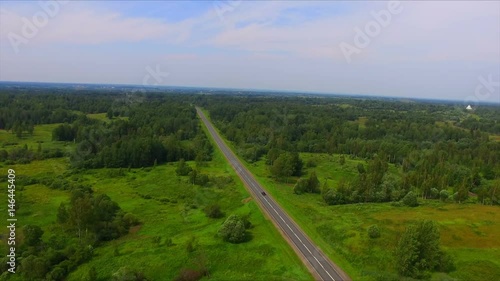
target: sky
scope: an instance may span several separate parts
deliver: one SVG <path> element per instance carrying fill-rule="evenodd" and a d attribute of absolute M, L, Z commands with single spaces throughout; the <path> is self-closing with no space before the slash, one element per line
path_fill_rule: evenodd
<path fill-rule="evenodd" d="M 500 102 L 500 1 L 390 1 L 250 1 L 228 0 L 206 1 L 0 1 L 0 81 L 13 81 L 191 86 L 248 89 L 259 89 L 440 99 L 454 99 L 465 103 Z"/>

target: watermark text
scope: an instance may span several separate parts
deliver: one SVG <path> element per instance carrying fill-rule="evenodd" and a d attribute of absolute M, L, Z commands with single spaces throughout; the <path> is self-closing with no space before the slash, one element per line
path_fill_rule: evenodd
<path fill-rule="evenodd" d="M 15 170 L 9 168 L 7 178 L 8 176 L 8 183 L 7 187 L 8 201 L 7 199 L 8 204 L 7 213 L 8 211 L 7 227 L 9 230 L 8 240 L 7 244 L 10 246 L 8 252 L 7 256 L 8 260 L 7 262 L 8 266 L 8 271 L 11 273 L 15 273 L 16 269 L 16 223 L 17 219 L 15 218 L 16 214 L 16 210 L 15 191 L 16 188 L 15 183 Z"/>

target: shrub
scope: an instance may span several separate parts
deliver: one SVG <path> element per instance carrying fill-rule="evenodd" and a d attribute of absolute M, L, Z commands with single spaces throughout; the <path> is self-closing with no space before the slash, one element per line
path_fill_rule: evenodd
<path fill-rule="evenodd" d="M 402 200 L 403 204 L 407 206 L 414 207 L 418 206 L 417 196 L 411 191 L 404 196 Z"/>
<path fill-rule="evenodd" d="M 317 167 L 317 163 L 316 163 L 315 159 L 311 158 L 306 162 L 306 167 L 310 168 L 315 167 Z"/>
<path fill-rule="evenodd" d="M 0 150 L 0 162 L 2 162 L 8 159 L 8 152 L 5 150 Z"/>
<path fill-rule="evenodd" d="M 439 191 L 435 188 L 431 188 L 431 198 L 434 199 L 438 199 L 439 197 Z"/>
<path fill-rule="evenodd" d="M 447 253 L 441 250 L 439 254 L 439 262 L 438 267 L 439 271 L 446 272 L 450 272 L 456 270 L 456 269 L 453 258 Z"/>
<path fill-rule="evenodd" d="M 299 179 L 295 185 L 293 190 L 295 194 L 310 193 L 320 193 L 321 191 L 319 187 L 319 181 L 317 177 L 315 172 L 313 171 L 307 179 Z"/>
<path fill-rule="evenodd" d="M 338 203 L 337 200 L 337 198 L 335 192 L 332 188 L 327 188 L 323 190 L 322 195 L 324 202 L 329 205 L 334 205 Z"/>
<path fill-rule="evenodd" d="M 439 230 L 435 222 L 431 221 L 420 221 L 416 223 L 408 226 L 399 241 L 395 252 L 396 262 L 396 267 L 400 275 L 420 279 L 430 277 L 430 272 L 438 270 L 444 270 L 446 271 L 453 270 L 453 262 L 450 257 L 441 250 L 440 245 L 440 235 Z"/>
<path fill-rule="evenodd" d="M 182 269 L 178 276 L 173 280 L 178 281 L 196 281 L 202 279 L 202 277 L 206 275 L 207 273 L 203 271 L 191 269 Z"/>
<path fill-rule="evenodd" d="M 244 241 L 246 236 L 245 222 L 237 215 L 232 215 L 228 217 L 222 226 L 219 230 L 218 234 L 224 239 L 222 240 L 232 243 L 240 243 Z"/>
<path fill-rule="evenodd" d="M 184 159 L 180 159 L 177 166 L 176 170 L 176 174 L 179 176 L 187 176 L 192 170 L 192 168 L 186 163 Z"/>
<path fill-rule="evenodd" d="M 154 236 L 152 239 L 152 241 L 153 245 L 158 246 L 160 245 L 161 241 L 161 236 Z"/>
<path fill-rule="evenodd" d="M 64 280 L 66 273 L 65 269 L 58 266 L 55 266 L 53 270 L 46 275 L 46 279 L 49 280 L 57 281 Z"/>
<path fill-rule="evenodd" d="M 401 207 L 402 205 L 403 204 L 399 201 L 394 201 L 396 202 L 392 202 L 391 205 L 392 206 L 397 207 Z"/>
<path fill-rule="evenodd" d="M 217 204 L 210 204 L 204 208 L 204 211 L 207 217 L 212 218 L 220 218 L 224 216 L 223 212 L 221 210 L 219 205 Z"/>
<path fill-rule="evenodd" d="M 299 179 L 295 185 L 293 189 L 293 191 L 294 193 L 299 195 L 305 192 L 306 192 L 308 185 L 308 181 L 305 179 Z"/>
<path fill-rule="evenodd" d="M 93 266 L 89 269 L 87 277 L 88 279 L 86 280 L 92 281 L 97 280 L 97 272 L 95 267 Z"/>
<path fill-rule="evenodd" d="M 191 236 L 188 241 L 186 245 L 186 251 L 189 253 L 194 252 L 196 250 L 197 244 L 196 238 L 193 236 Z"/>
<path fill-rule="evenodd" d="M 344 165 L 346 161 L 345 158 L 344 154 L 343 156 L 342 154 L 339 159 L 339 161 L 340 165 Z"/>
<path fill-rule="evenodd" d="M 380 231 L 377 225 L 371 225 L 368 229 L 368 233 L 369 237 L 373 239 L 381 237 L 380 236 Z"/>
<path fill-rule="evenodd" d="M 170 247 L 174 245 L 173 240 L 172 242 L 172 238 L 167 238 L 165 242 L 165 245 L 168 247 Z"/>
<path fill-rule="evenodd" d="M 249 219 L 250 217 L 250 213 L 247 214 L 241 217 L 242 220 L 246 230 L 247 229 L 254 227 L 253 226 Z"/>
<path fill-rule="evenodd" d="M 136 270 L 132 270 L 126 267 L 121 267 L 121 268 L 116 271 L 116 272 L 112 274 L 112 280 L 115 281 L 140 281 L 147 280 L 142 272 Z"/>
<path fill-rule="evenodd" d="M 441 190 L 439 194 L 440 200 L 444 202 L 445 201 L 448 199 L 449 195 L 448 191 L 446 190 Z"/>
<path fill-rule="evenodd" d="M 41 241 L 42 236 L 44 232 L 39 226 L 35 225 L 27 225 L 23 227 L 24 241 L 28 246 L 37 246 Z"/>
<path fill-rule="evenodd" d="M 130 213 L 126 213 L 123 217 L 123 221 L 129 226 L 134 226 L 139 224 L 140 222 L 136 216 Z"/>

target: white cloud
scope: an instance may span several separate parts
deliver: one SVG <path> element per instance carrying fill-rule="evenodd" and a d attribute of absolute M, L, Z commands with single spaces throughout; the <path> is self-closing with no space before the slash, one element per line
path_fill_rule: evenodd
<path fill-rule="evenodd" d="M 498 73 L 500 58 L 500 2 L 402 2 L 403 9 L 359 55 L 354 55 L 352 64 L 347 64 L 339 48 L 341 42 L 353 43 L 355 27 L 363 28 L 373 18 L 370 11 L 379 11 L 388 5 L 384 2 L 351 3 L 323 1 L 314 2 L 300 1 L 242 1 L 237 7 L 223 14 L 222 21 L 213 6 L 201 16 L 174 22 L 142 15 L 128 16 L 105 8 L 97 2 L 69 3 L 25 47 L 28 51 L 12 57 L 7 36 L 9 32 L 20 32 L 22 25 L 20 17 L 32 17 L 38 6 L 23 4 L 7 6 L 8 12 L 2 14 L 0 25 L 0 80 L 23 80 L 79 82 L 141 83 L 145 66 L 159 64 L 166 67 L 170 75 L 166 84 L 175 85 L 264 88 L 334 92 L 368 93 L 430 97 L 463 97 L 472 93 L 478 76 Z M 321 11 L 312 17 L 310 11 Z"/>
<path fill-rule="evenodd" d="M 499 61 L 500 2 L 479 3 L 475 2 L 402 2 L 403 10 L 399 15 L 393 15 L 390 25 L 382 30 L 360 57 L 365 60 L 383 61 L 387 63 L 394 61 L 452 61 L 457 60 L 480 61 Z M 346 15 L 315 19 L 296 26 L 277 26 L 272 23 L 287 6 L 283 4 L 272 8 L 280 7 L 271 11 L 267 18 L 263 4 L 257 12 L 245 10 L 246 16 L 242 19 L 236 18 L 235 22 L 256 22 L 240 27 L 233 25 L 217 34 L 210 42 L 219 47 L 234 48 L 251 52 L 276 51 L 288 52 L 298 56 L 340 60 L 344 59 L 338 47 L 340 42 L 353 43 L 355 27 L 363 29 L 366 24 L 373 19 L 370 11 L 378 11 L 386 7 L 385 5 L 372 6 Z M 336 3 L 326 3 L 332 6 Z M 253 21 L 249 15 L 253 15 Z"/>
<path fill-rule="evenodd" d="M 155 40 L 169 42 L 180 43 L 184 41 L 189 37 L 191 25 L 189 21 L 176 23 L 168 23 L 157 19 L 153 19 L 142 17 L 125 17 L 117 13 L 98 9 L 93 9 L 90 4 L 74 3 L 69 3 L 61 7 L 60 11 L 53 17 L 49 18 L 48 24 L 40 27 L 37 35 L 33 38 L 29 40 L 30 45 L 37 44 L 88 44 L 93 45 L 120 42 L 138 42 L 146 40 Z M 33 24 L 33 15 L 32 8 L 21 11 L 15 11 L 4 8 L 4 15 L 2 17 L 0 31 L 0 39 L 4 44 L 9 41 L 8 35 L 13 33 L 23 36 L 23 28 L 26 24 L 21 19 L 26 18 Z M 40 7 L 39 11 L 43 11 Z"/>

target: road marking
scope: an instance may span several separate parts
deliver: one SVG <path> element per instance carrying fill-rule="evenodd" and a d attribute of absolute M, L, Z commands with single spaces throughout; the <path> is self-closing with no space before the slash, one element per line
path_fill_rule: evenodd
<path fill-rule="evenodd" d="M 284 220 L 281 216 L 276 210 L 269 202 L 267 199 L 268 198 L 263 197 L 271 208 L 272 208 L 285 224 L 290 230 L 297 238 L 311 255 L 323 269 L 333 281 L 335 281 L 335 280 L 324 267 L 320 261 L 315 257 L 309 249 L 302 241 L 297 235 L 291 228 Z"/>
<path fill-rule="evenodd" d="M 223 153 L 229 161 L 234 170 L 241 175 L 243 175 L 247 181 L 251 186 L 253 191 L 255 192 L 258 198 L 259 189 L 256 185 L 254 179 L 247 175 L 240 166 L 244 166 L 240 162 L 236 157 L 232 155 L 229 148 L 225 145 L 215 132 L 215 130 L 211 124 L 208 121 L 202 112 L 198 113 L 202 114 L 202 119 L 216 142 Z M 336 281 L 329 273 L 318 259 L 312 253 L 309 249 L 302 241 L 283 218 L 277 211 L 272 204 L 268 201 L 266 197 L 262 196 L 262 197 L 284 223 L 312 256 L 333 281 Z M 312 266 L 312 264 L 306 256 L 306 258 Z M 313 266 L 318 273 L 317 269 Z"/>
<path fill-rule="evenodd" d="M 300 242 L 304 247 L 317 262 L 333 281 L 335 281 L 335 280 L 329 273 L 322 264 L 310 250 L 292 229 L 289 225 L 277 211 L 272 204 L 268 201 L 266 197 L 262 197 L 273 210 L 294 235 Z M 249 182 L 254 189 L 258 189 L 255 185 L 254 180 L 251 179 L 247 174 L 243 173 L 242 173 L 247 181 L 248 184 Z"/>
<path fill-rule="evenodd" d="M 310 250 L 302 241 L 283 218 L 272 205 L 265 197 L 262 197 L 267 203 L 274 211 L 283 222 L 290 230 L 294 235 L 301 243 L 304 247 L 317 262 L 321 267 L 333 281 L 336 281 L 329 273 L 318 259 L 314 256 Z M 255 185 L 254 181 L 245 173 L 242 171 L 241 173 L 249 184 L 250 184 L 253 190 L 257 193 L 259 188 Z M 233 164 L 233 168 L 238 172 L 238 170 L 242 170 L 239 163 L 235 164 L 233 159 L 229 161 Z M 317 271 L 316 267 L 315 270 Z M 232 158 L 234 157 L 229 157 Z"/>

